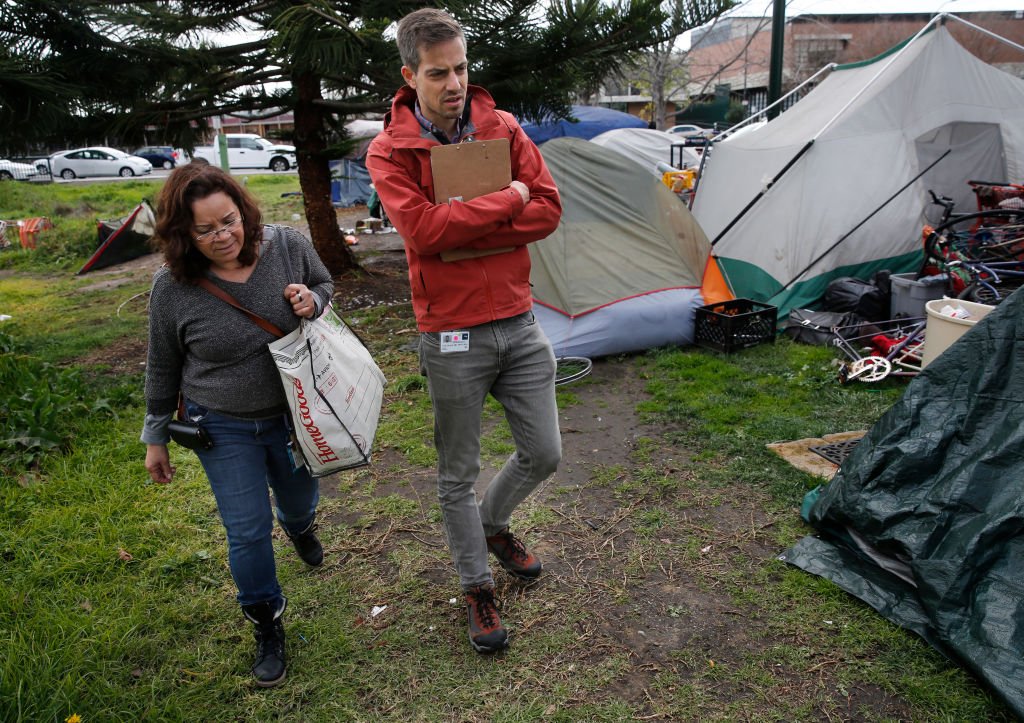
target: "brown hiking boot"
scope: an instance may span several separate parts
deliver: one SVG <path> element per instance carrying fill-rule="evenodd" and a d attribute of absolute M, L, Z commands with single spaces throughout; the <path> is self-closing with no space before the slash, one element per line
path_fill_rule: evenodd
<path fill-rule="evenodd" d="M 512 575 L 522 580 L 531 581 L 538 578 L 542 570 L 542 565 L 509 530 L 507 527 L 496 535 L 486 537 L 487 546 L 496 557 L 500 565 Z"/>
<path fill-rule="evenodd" d="M 465 595 L 468 607 L 469 627 L 469 639 L 475 650 L 481 653 L 491 653 L 508 646 L 508 639 L 506 631 L 502 625 L 497 612 L 498 605 L 494 597 L 493 587 L 488 586 L 479 586 L 466 591 Z"/>

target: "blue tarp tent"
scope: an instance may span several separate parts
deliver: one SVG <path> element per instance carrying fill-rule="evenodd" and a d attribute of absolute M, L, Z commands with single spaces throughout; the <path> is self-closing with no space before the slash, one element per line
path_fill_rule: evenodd
<path fill-rule="evenodd" d="M 372 193 L 370 177 L 363 160 L 350 159 L 346 158 L 339 161 L 331 161 L 329 165 L 332 175 L 331 188 L 332 202 L 334 206 L 344 208 L 367 203 Z"/>
<path fill-rule="evenodd" d="M 553 138 L 565 136 L 576 137 L 587 140 L 599 134 L 618 128 L 648 128 L 647 122 L 631 114 L 602 107 L 572 105 L 572 115 L 579 121 L 575 123 L 565 119 L 559 119 L 538 124 L 523 122 L 521 126 L 534 143 L 538 145 Z"/>
<path fill-rule="evenodd" d="M 377 120 L 358 119 L 348 122 L 345 127 L 350 137 L 360 142 L 350 155 L 340 160 L 331 161 L 329 165 L 332 175 L 331 192 L 333 205 L 337 207 L 348 207 L 367 204 L 372 194 L 371 182 L 365 163 L 367 149 L 374 136 L 383 129 L 383 121 Z"/>

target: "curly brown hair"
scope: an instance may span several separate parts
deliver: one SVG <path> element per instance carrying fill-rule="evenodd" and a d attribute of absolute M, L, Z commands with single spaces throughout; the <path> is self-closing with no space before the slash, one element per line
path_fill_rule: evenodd
<path fill-rule="evenodd" d="M 245 187 L 221 169 L 210 164 L 191 163 L 174 168 L 159 194 L 154 242 L 163 255 L 173 277 L 179 282 L 194 285 L 205 273 L 211 262 L 194 245 L 192 204 L 220 191 L 228 195 L 238 208 L 243 218 L 244 244 L 236 260 L 245 266 L 256 261 L 258 245 L 263 237 L 262 217 L 255 200 Z"/>

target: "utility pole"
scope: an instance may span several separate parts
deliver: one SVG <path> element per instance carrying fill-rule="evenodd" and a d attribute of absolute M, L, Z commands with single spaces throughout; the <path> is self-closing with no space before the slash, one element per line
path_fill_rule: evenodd
<path fill-rule="evenodd" d="M 773 14 L 771 38 L 768 97 L 768 106 L 772 105 L 781 97 L 785 30 L 785 0 L 773 0 Z M 768 111 L 768 120 L 775 118 L 782 109 L 776 105 Z"/>

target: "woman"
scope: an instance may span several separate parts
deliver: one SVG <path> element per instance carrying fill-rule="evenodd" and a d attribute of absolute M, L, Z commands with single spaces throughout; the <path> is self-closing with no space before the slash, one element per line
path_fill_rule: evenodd
<path fill-rule="evenodd" d="M 230 567 L 244 616 L 254 624 L 258 654 L 252 670 L 260 687 L 271 687 L 285 678 L 284 634 L 281 617 L 287 602 L 277 581 L 272 536 L 274 518 L 267 486 L 273 491 L 277 520 L 307 565 L 318 566 L 324 553 L 316 534 L 317 480 L 292 460 L 286 400 L 278 372 L 266 345 L 276 338 L 240 311 L 197 284 L 203 277 L 230 294 L 237 302 L 287 333 L 298 327 L 300 317 L 315 317 L 331 299 L 334 283 L 309 241 L 292 228 L 263 226 L 255 201 L 236 180 L 215 166 L 191 163 L 173 170 L 160 194 L 155 237 L 167 263 L 155 273 L 150 302 L 149 348 L 145 391 L 147 411 L 141 440 L 147 444 L 146 467 L 155 483 L 170 483 L 175 471 L 168 457 L 168 426 L 182 397 L 187 420 L 200 423 L 213 439 L 212 449 L 196 451 L 210 483 L 228 538 Z M 275 231 L 284 236 L 293 279 L 289 278 Z"/>

